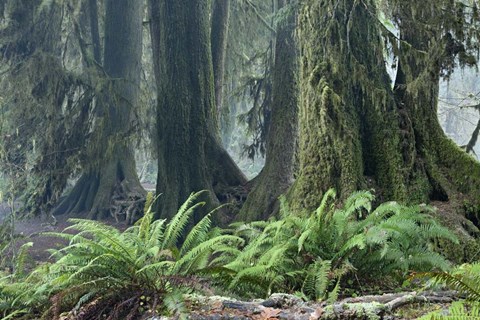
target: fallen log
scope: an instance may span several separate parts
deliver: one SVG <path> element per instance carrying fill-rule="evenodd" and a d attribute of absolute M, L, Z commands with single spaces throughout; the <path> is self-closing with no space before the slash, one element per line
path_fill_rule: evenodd
<path fill-rule="evenodd" d="M 274 294 L 267 299 L 247 302 L 223 297 L 187 297 L 190 307 L 188 318 L 195 320 L 241 320 L 245 319 L 264 320 L 310 320 L 361 319 L 392 320 L 399 319 L 394 312 L 399 308 L 406 305 L 418 303 L 425 303 L 448 304 L 459 298 L 458 293 L 454 291 L 426 291 L 422 292 L 409 292 L 391 293 L 380 295 L 371 295 L 352 298 L 347 298 L 329 305 L 324 302 L 306 302 L 295 296 L 286 294 Z"/>

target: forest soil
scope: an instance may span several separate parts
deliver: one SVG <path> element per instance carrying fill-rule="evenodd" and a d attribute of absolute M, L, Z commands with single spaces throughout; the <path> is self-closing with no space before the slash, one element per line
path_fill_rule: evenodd
<path fill-rule="evenodd" d="M 29 255 L 34 262 L 38 263 L 51 261 L 51 254 L 47 251 L 50 249 L 59 249 L 68 244 L 66 240 L 50 236 L 42 235 L 42 233 L 49 232 L 61 232 L 72 224 L 68 220 L 68 219 L 77 217 L 65 215 L 56 216 L 56 222 L 54 225 L 51 220 L 47 221 L 41 218 L 34 218 L 17 221 L 15 224 L 15 234 L 20 236 L 17 241 L 17 248 L 24 243 L 29 242 L 33 242 L 33 246 L 29 249 Z M 106 220 L 101 221 L 122 230 L 127 229 L 125 222 L 116 222 L 112 217 Z M 68 230 L 67 233 L 75 233 L 75 230 Z"/>

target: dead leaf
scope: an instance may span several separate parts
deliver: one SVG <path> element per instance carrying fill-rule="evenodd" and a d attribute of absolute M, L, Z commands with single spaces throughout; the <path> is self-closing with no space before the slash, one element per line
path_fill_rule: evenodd
<path fill-rule="evenodd" d="M 279 309 L 269 308 L 265 308 L 260 315 L 260 319 L 263 320 L 273 320 L 278 319 L 278 315 L 280 314 L 281 310 Z"/>
<path fill-rule="evenodd" d="M 319 307 L 315 309 L 315 311 L 310 314 L 309 320 L 316 320 L 320 319 L 324 312 L 323 308 Z"/>
<path fill-rule="evenodd" d="M 221 301 L 216 301 L 211 304 L 211 309 L 216 310 L 222 310 L 223 308 L 223 302 Z"/>

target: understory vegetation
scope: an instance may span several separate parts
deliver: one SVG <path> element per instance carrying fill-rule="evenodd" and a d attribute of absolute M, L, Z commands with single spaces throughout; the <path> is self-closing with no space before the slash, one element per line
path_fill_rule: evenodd
<path fill-rule="evenodd" d="M 81 219 L 71 219 L 72 225 L 63 232 L 45 234 L 67 240 L 68 244 L 60 249 L 51 251 L 53 262 L 41 264 L 29 272 L 25 267 L 29 242 L 20 248 L 13 271 L 2 274 L 0 281 L 0 316 L 4 319 L 89 319 L 103 316 L 107 319 L 137 319 L 141 316 L 172 315 L 182 316 L 185 311 L 182 295 L 196 292 L 205 293 L 219 292 L 242 297 L 265 297 L 274 292 L 292 293 L 307 300 L 334 301 L 350 287 L 361 288 L 365 281 L 381 276 L 397 286 L 412 272 L 430 271 L 432 279 L 444 280 L 453 287 L 467 292 L 469 299 L 479 299 L 478 263 L 456 269 L 449 275 L 450 264 L 437 250 L 436 244 L 438 240 L 458 242 L 452 232 L 438 224 L 429 214 L 433 209 L 426 206 L 404 206 L 395 202 L 384 203 L 374 208 L 374 195 L 367 191 L 355 192 L 341 206 L 336 200 L 334 190 L 328 190 L 316 211 L 297 214 L 290 211 L 287 201 L 283 198 L 280 219 L 247 223 L 234 223 L 228 229 L 211 228 L 212 211 L 195 225 L 191 223 L 194 212 L 205 204 L 197 201 L 203 192 L 192 194 L 170 221 L 153 219 L 153 196 L 149 194 L 144 217 L 133 226 L 122 232 L 101 222 Z M 466 290 L 466 283 L 472 283 L 471 291 Z M 465 303 L 461 306 L 478 306 Z"/>
<path fill-rule="evenodd" d="M 421 318 L 421 320 L 464 319 L 480 319 L 480 262 L 470 264 L 463 264 L 453 269 L 450 273 L 444 272 L 430 272 L 422 275 L 432 279 L 433 284 L 439 285 L 445 285 L 462 293 L 464 299 L 452 303 L 447 314 L 437 311 L 428 314 Z"/>
<path fill-rule="evenodd" d="M 181 247 L 177 245 L 192 217 L 193 212 L 205 203 L 193 203 L 200 193 L 191 196 L 168 223 L 164 220 L 153 220 L 153 214 L 150 203 L 144 217 L 135 225 L 123 232 L 105 224 L 90 220 L 72 219 L 73 225 L 64 231 L 75 230 L 74 234 L 66 232 L 47 234 L 68 240 L 69 244 L 62 249 L 51 251 L 55 262 L 51 264 L 43 264 L 26 275 L 21 265 L 17 266 L 14 273 L 1 278 L 0 309 L 5 319 L 16 318 L 30 319 L 35 316 L 39 316 L 43 319 L 58 319 L 63 312 L 67 311 L 72 319 L 86 319 L 105 314 L 111 319 L 136 319 L 139 314 L 148 313 L 153 315 L 170 310 L 174 312 L 182 311 L 181 294 L 188 292 L 187 288 L 200 288 L 202 283 L 194 276 L 206 271 L 213 248 L 226 243 L 234 246 L 244 241 L 240 238 L 228 235 L 210 236 L 210 215 L 205 216 L 200 222 L 193 227 L 183 240 Z M 22 262 L 25 258 L 25 251 L 17 259 Z"/>
<path fill-rule="evenodd" d="M 234 234 L 247 238 L 247 245 L 225 266 L 235 271 L 229 287 L 247 293 L 267 295 L 273 292 L 296 292 L 307 299 L 336 301 L 347 279 L 355 279 L 357 287 L 367 278 L 371 280 L 379 276 L 389 277 L 400 282 L 411 270 L 448 270 L 450 264 L 443 256 L 435 251 L 435 240 L 444 239 L 454 242 L 458 241 L 451 232 L 440 225 L 428 214 L 431 208 L 420 206 L 404 206 L 394 202 L 387 202 L 372 210 L 373 194 L 366 191 L 354 192 L 341 208 L 336 208 L 335 191 L 331 188 L 324 196 L 320 205 L 314 212 L 297 215 L 290 211 L 288 204 L 284 199 L 281 211 L 282 218 L 276 221 L 256 222 L 249 224 L 235 224 Z"/>
<path fill-rule="evenodd" d="M 419 303 L 423 309 L 405 313 L 421 316 L 440 304 L 442 310 L 425 316 L 429 319 L 479 319 L 480 310 L 480 164 L 478 155 L 480 123 L 480 0 L 139 0 L 0 0 L 0 319 L 91 320 L 186 318 L 217 298 L 265 301 L 281 296 L 300 302 L 294 309 L 310 320 L 327 319 L 329 310 L 338 318 L 405 318 L 399 308 Z M 266 320 L 297 317 L 267 312 L 257 318 L 237 309 L 243 319 Z M 361 315 L 349 302 L 377 305 Z M 230 311 L 222 299 L 219 313 Z M 468 123 L 454 121 L 460 114 Z M 348 305 L 340 316 L 338 308 Z"/>

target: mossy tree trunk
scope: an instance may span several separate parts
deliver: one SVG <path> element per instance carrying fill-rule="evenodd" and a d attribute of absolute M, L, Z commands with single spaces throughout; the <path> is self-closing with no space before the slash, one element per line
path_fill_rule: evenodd
<path fill-rule="evenodd" d="M 247 180 L 220 144 L 216 113 L 210 34 L 210 1 L 202 0 L 192 2 L 188 0 L 168 0 L 160 2 L 151 0 L 150 5 L 152 43 L 158 91 L 157 123 L 158 129 L 158 166 L 157 193 L 162 194 L 159 203 L 157 217 L 171 217 L 192 192 L 202 190 L 211 190 L 210 204 L 219 202 L 214 193 L 227 186 L 244 184 Z"/>
<path fill-rule="evenodd" d="M 437 115 L 440 74 L 448 71 L 450 61 L 460 52 L 464 53 L 463 48 L 457 47 L 458 52 L 454 52 L 449 38 L 450 32 L 442 32 L 440 27 L 435 28 L 421 29 L 423 23 L 434 24 L 438 17 L 431 8 L 422 7 L 415 9 L 402 5 L 397 13 L 399 20 L 404 22 L 399 24 L 402 41 L 399 52 L 398 70 L 394 88 L 395 97 L 402 125 L 401 129 L 410 149 L 403 151 L 409 173 L 406 177 L 408 184 L 416 187 L 411 192 L 416 195 L 415 200 L 425 201 L 432 200 L 446 201 L 453 200 L 471 200 L 478 205 L 480 201 L 480 164 L 446 136 L 439 122 Z"/>
<path fill-rule="evenodd" d="M 64 125 L 60 120 L 63 116 L 62 108 L 66 97 L 71 91 L 71 78 L 64 73 L 61 58 L 61 29 L 63 17 L 62 7 L 57 3 L 41 6 L 41 1 L 9 0 L 2 2 L 2 23 L 0 51 L 3 65 L 3 73 L 0 84 L 4 101 L 1 107 L 2 116 L 0 128 L 3 139 L 1 143 L 0 157 L 2 161 L 2 170 L 14 179 L 11 196 L 16 197 L 24 193 L 24 211 L 36 215 L 48 212 L 57 200 L 66 184 L 68 176 L 64 169 L 67 164 L 67 158 L 61 155 L 68 153 L 64 140 L 65 130 Z"/>
<path fill-rule="evenodd" d="M 133 151 L 130 141 L 133 128 L 132 122 L 135 108 L 138 102 L 140 79 L 142 47 L 142 32 L 143 4 L 128 0 L 107 0 L 106 6 L 104 57 L 104 70 L 107 76 L 107 85 L 101 94 L 97 98 L 97 137 L 86 152 L 91 159 L 87 160 L 85 171 L 70 193 L 56 209 L 54 213 L 75 213 L 88 212 L 89 218 L 100 219 L 108 217 L 114 208 L 129 207 L 132 203 L 139 202 L 138 210 L 142 209 L 140 203 L 145 194 L 137 176 Z"/>
<path fill-rule="evenodd" d="M 268 216 L 277 211 L 278 197 L 290 187 L 294 180 L 293 174 L 298 128 L 297 105 L 298 99 L 297 72 L 298 68 L 297 59 L 297 48 L 294 33 L 297 15 L 295 8 L 288 7 L 286 16 L 278 22 L 275 43 L 275 61 L 273 69 L 272 80 L 273 85 L 271 122 L 267 137 L 266 156 L 265 166 L 257 177 L 253 181 L 253 186 L 240 212 L 240 219 L 248 221 L 268 218 Z M 279 1 L 280 9 L 289 3 L 286 1 Z"/>
<path fill-rule="evenodd" d="M 93 53 L 94 60 L 99 64 L 102 64 L 101 47 L 98 16 L 98 4 L 97 0 L 88 0 L 88 12 L 91 37 L 92 41 Z"/>
<path fill-rule="evenodd" d="M 427 60 L 418 60 L 418 54 L 401 57 L 395 92 L 391 89 L 391 81 L 386 72 L 383 50 L 383 40 L 377 20 L 374 1 L 353 1 L 312 0 L 306 2 L 300 17 L 299 37 L 301 48 L 300 159 L 299 176 L 288 194 L 294 209 L 312 209 L 318 205 L 322 195 L 328 188 L 335 187 L 343 198 L 353 191 L 366 188 L 376 188 L 381 198 L 419 202 L 426 202 L 430 200 L 446 200 L 455 193 L 464 192 L 479 200 L 479 164 L 464 153 L 446 138 L 438 123 L 436 109 L 438 90 L 439 69 L 429 69 L 421 74 L 421 79 L 415 76 L 414 70 L 421 70 Z M 407 62 L 412 73 L 405 74 Z M 424 85 L 418 86 L 418 81 L 423 81 Z"/>
<path fill-rule="evenodd" d="M 212 57 L 214 77 L 215 97 L 215 101 L 218 112 L 222 111 L 224 86 L 226 55 L 229 30 L 230 8 L 230 0 L 213 0 L 213 9 L 211 21 L 211 37 Z"/>

